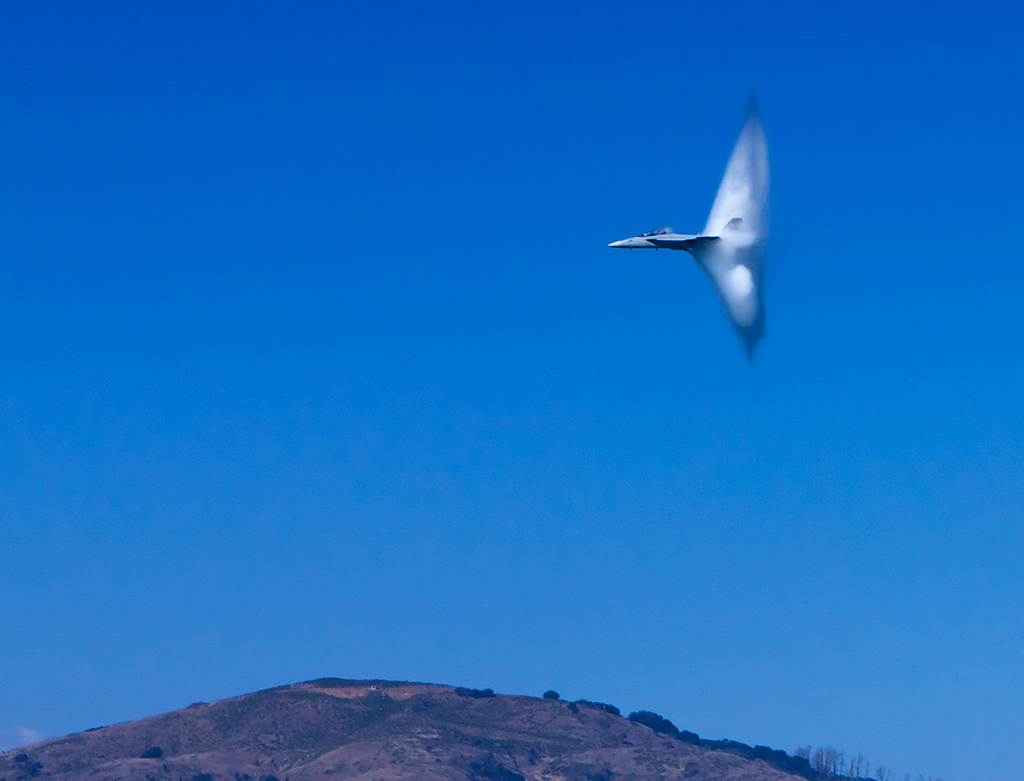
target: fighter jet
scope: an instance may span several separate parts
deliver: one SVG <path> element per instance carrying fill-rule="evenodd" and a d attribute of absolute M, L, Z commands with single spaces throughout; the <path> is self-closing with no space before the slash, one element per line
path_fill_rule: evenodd
<path fill-rule="evenodd" d="M 705 227 L 698 235 L 678 234 L 664 228 L 610 243 L 609 247 L 635 249 L 666 249 L 687 251 L 707 275 L 730 321 L 743 341 L 749 359 L 764 331 L 764 307 L 762 295 L 763 251 L 768 232 L 769 171 L 766 140 L 756 104 L 751 100 L 745 121 L 728 163 Z"/>

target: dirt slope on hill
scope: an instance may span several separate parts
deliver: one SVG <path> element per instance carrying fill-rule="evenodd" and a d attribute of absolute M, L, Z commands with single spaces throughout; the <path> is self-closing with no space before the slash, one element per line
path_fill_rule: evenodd
<path fill-rule="evenodd" d="M 792 781 L 797 778 L 760 761 L 681 742 L 603 710 L 557 700 L 515 696 L 468 696 L 468 691 L 437 685 L 325 679 L 268 690 L 55 739 L 0 754 L 0 781 L 59 779 L 182 781 L 303 781 L 330 777 L 334 781 L 608 781 L 662 781 L 719 779 L 733 781 Z"/>

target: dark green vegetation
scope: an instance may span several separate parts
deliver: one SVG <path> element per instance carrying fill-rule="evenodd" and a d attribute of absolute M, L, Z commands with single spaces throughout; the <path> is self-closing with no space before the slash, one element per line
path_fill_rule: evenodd
<path fill-rule="evenodd" d="M 508 769 L 504 765 L 497 761 L 493 755 L 488 755 L 483 760 L 471 762 L 469 768 L 473 777 L 482 781 L 525 781 L 525 777 L 521 774 Z"/>
<path fill-rule="evenodd" d="M 27 781 L 34 778 L 111 780 L 134 778 L 149 781 L 300 781 L 330 777 L 339 781 L 617 781 L 663 781 L 717 779 L 724 781 L 783 781 L 794 779 L 788 763 L 808 779 L 806 758 L 800 762 L 779 751 L 727 741 L 705 741 L 651 712 L 637 712 L 624 720 L 614 706 L 582 700 L 570 704 L 554 697 L 498 696 L 492 691 L 420 684 L 326 678 L 211 703 L 197 703 L 182 710 L 47 741 L 0 756 L 0 781 Z"/>
<path fill-rule="evenodd" d="M 760 745 L 752 747 L 744 743 L 728 740 L 703 740 L 695 733 L 685 730 L 680 730 L 669 720 L 651 711 L 640 711 L 629 714 L 629 720 L 647 726 L 657 733 L 668 735 L 683 742 L 716 750 L 727 751 L 751 759 L 759 759 L 785 772 L 811 779 L 818 779 L 819 773 L 812 769 L 810 762 L 803 756 L 790 756 L 787 752 Z"/>

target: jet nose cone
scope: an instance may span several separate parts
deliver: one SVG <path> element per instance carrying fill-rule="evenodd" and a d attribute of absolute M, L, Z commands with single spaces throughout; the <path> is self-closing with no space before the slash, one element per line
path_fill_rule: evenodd
<path fill-rule="evenodd" d="M 637 236 L 610 243 L 608 246 L 614 248 L 625 248 L 629 249 L 638 248 L 656 248 L 656 245 L 646 239 L 642 236 Z"/>

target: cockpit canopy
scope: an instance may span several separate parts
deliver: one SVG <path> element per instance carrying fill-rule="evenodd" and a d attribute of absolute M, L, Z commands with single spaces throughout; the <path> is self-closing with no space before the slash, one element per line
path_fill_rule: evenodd
<path fill-rule="evenodd" d="M 672 228 L 665 226 L 646 232 L 641 235 L 643 237 L 647 237 L 663 235 L 667 234 L 672 233 Z"/>

